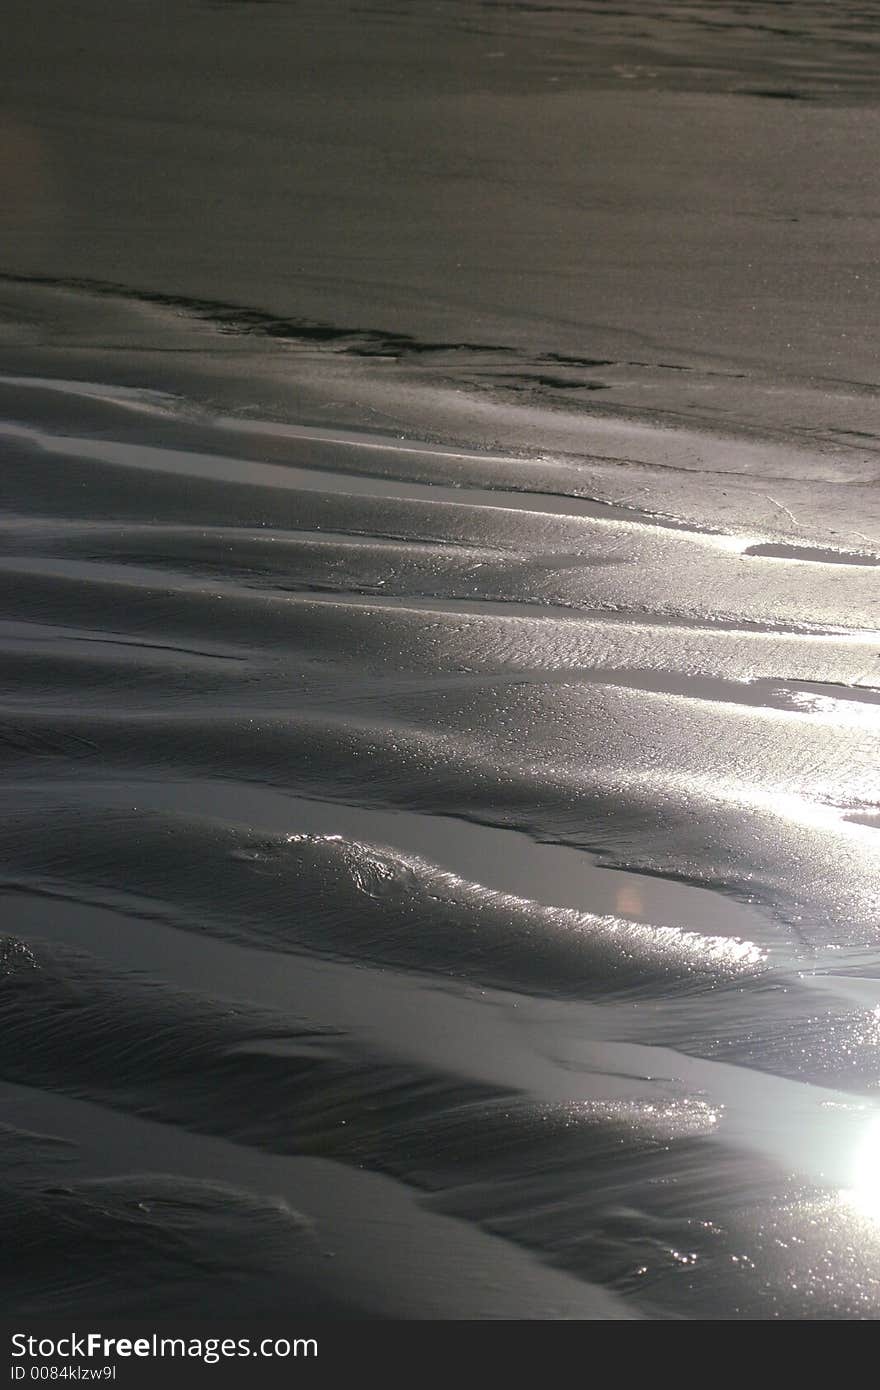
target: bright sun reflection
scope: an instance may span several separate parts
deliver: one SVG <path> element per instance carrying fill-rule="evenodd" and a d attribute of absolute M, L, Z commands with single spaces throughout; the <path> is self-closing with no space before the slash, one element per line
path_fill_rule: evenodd
<path fill-rule="evenodd" d="M 856 1151 L 852 1171 L 851 1186 L 841 1192 L 841 1197 L 849 1207 L 870 1220 L 880 1223 L 880 1118 L 872 1121 Z"/>

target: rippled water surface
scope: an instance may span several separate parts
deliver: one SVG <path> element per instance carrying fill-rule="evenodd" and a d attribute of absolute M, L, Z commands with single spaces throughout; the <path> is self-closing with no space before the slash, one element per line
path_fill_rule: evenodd
<path fill-rule="evenodd" d="M 37 35 L 26 7 L 13 4 L 0 137 L 0 171 L 11 194 L 0 209 L 0 1157 L 0 1233 L 19 1254 L 0 1274 L 5 1307 L 19 1314 L 307 1313 L 344 1318 L 874 1318 L 880 1310 L 880 415 L 874 351 L 878 7 L 813 5 L 183 4 L 173 42 L 141 6 L 89 2 Z"/>

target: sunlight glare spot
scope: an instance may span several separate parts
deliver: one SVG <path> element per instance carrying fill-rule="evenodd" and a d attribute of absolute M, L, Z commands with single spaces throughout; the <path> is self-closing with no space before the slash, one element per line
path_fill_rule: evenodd
<path fill-rule="evenodd" d="M 880 1222 L 880 1119 L 875 1119 L 867 1130 L 855 1155 L 852 1172 L 852 1185 L 840 1193 L 841 1198 L 850 1208 L 874 1222 Z"/>

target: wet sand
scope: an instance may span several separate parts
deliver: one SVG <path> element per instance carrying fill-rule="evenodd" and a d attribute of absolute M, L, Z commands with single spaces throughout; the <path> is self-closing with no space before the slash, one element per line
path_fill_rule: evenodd
<path fill-rule="evenodd" d="M 163 31 L 146 5 L 54 7 L 45 31 L 15 5 L 6 48 L 0 166 L 13 195 L 0 207 L 0 908 L 2 1231 L 24 1256 L 3 1274 L 4 1305 L 23 1314 L 305 1313 L 336 1318 L 857 1318 L 877 1316 L 880 817 L 880 526 L 874 253 L 875 33 L 863 6 L 684 7 L 496 6 L 192 4 Z"/>

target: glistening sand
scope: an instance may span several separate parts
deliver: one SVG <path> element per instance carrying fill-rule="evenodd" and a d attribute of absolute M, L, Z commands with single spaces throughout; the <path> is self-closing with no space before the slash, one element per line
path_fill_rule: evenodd
<path fill-rule="evenodd" d="M 0 1144 L 4 1306 L 17 1313 L 283 1313 L 394 1318 L 875 1317 L 880 1306 L 880 959 L 878 953 L 880 782 L 880 544 L 875 157 L 879 118 L 874 5 L 602 6 L 183 4 L 166 30 L 148 5 L 91 2 L 40 25 L 15 3 L 2 56 L 0 319 L 0 907 Z"/>

